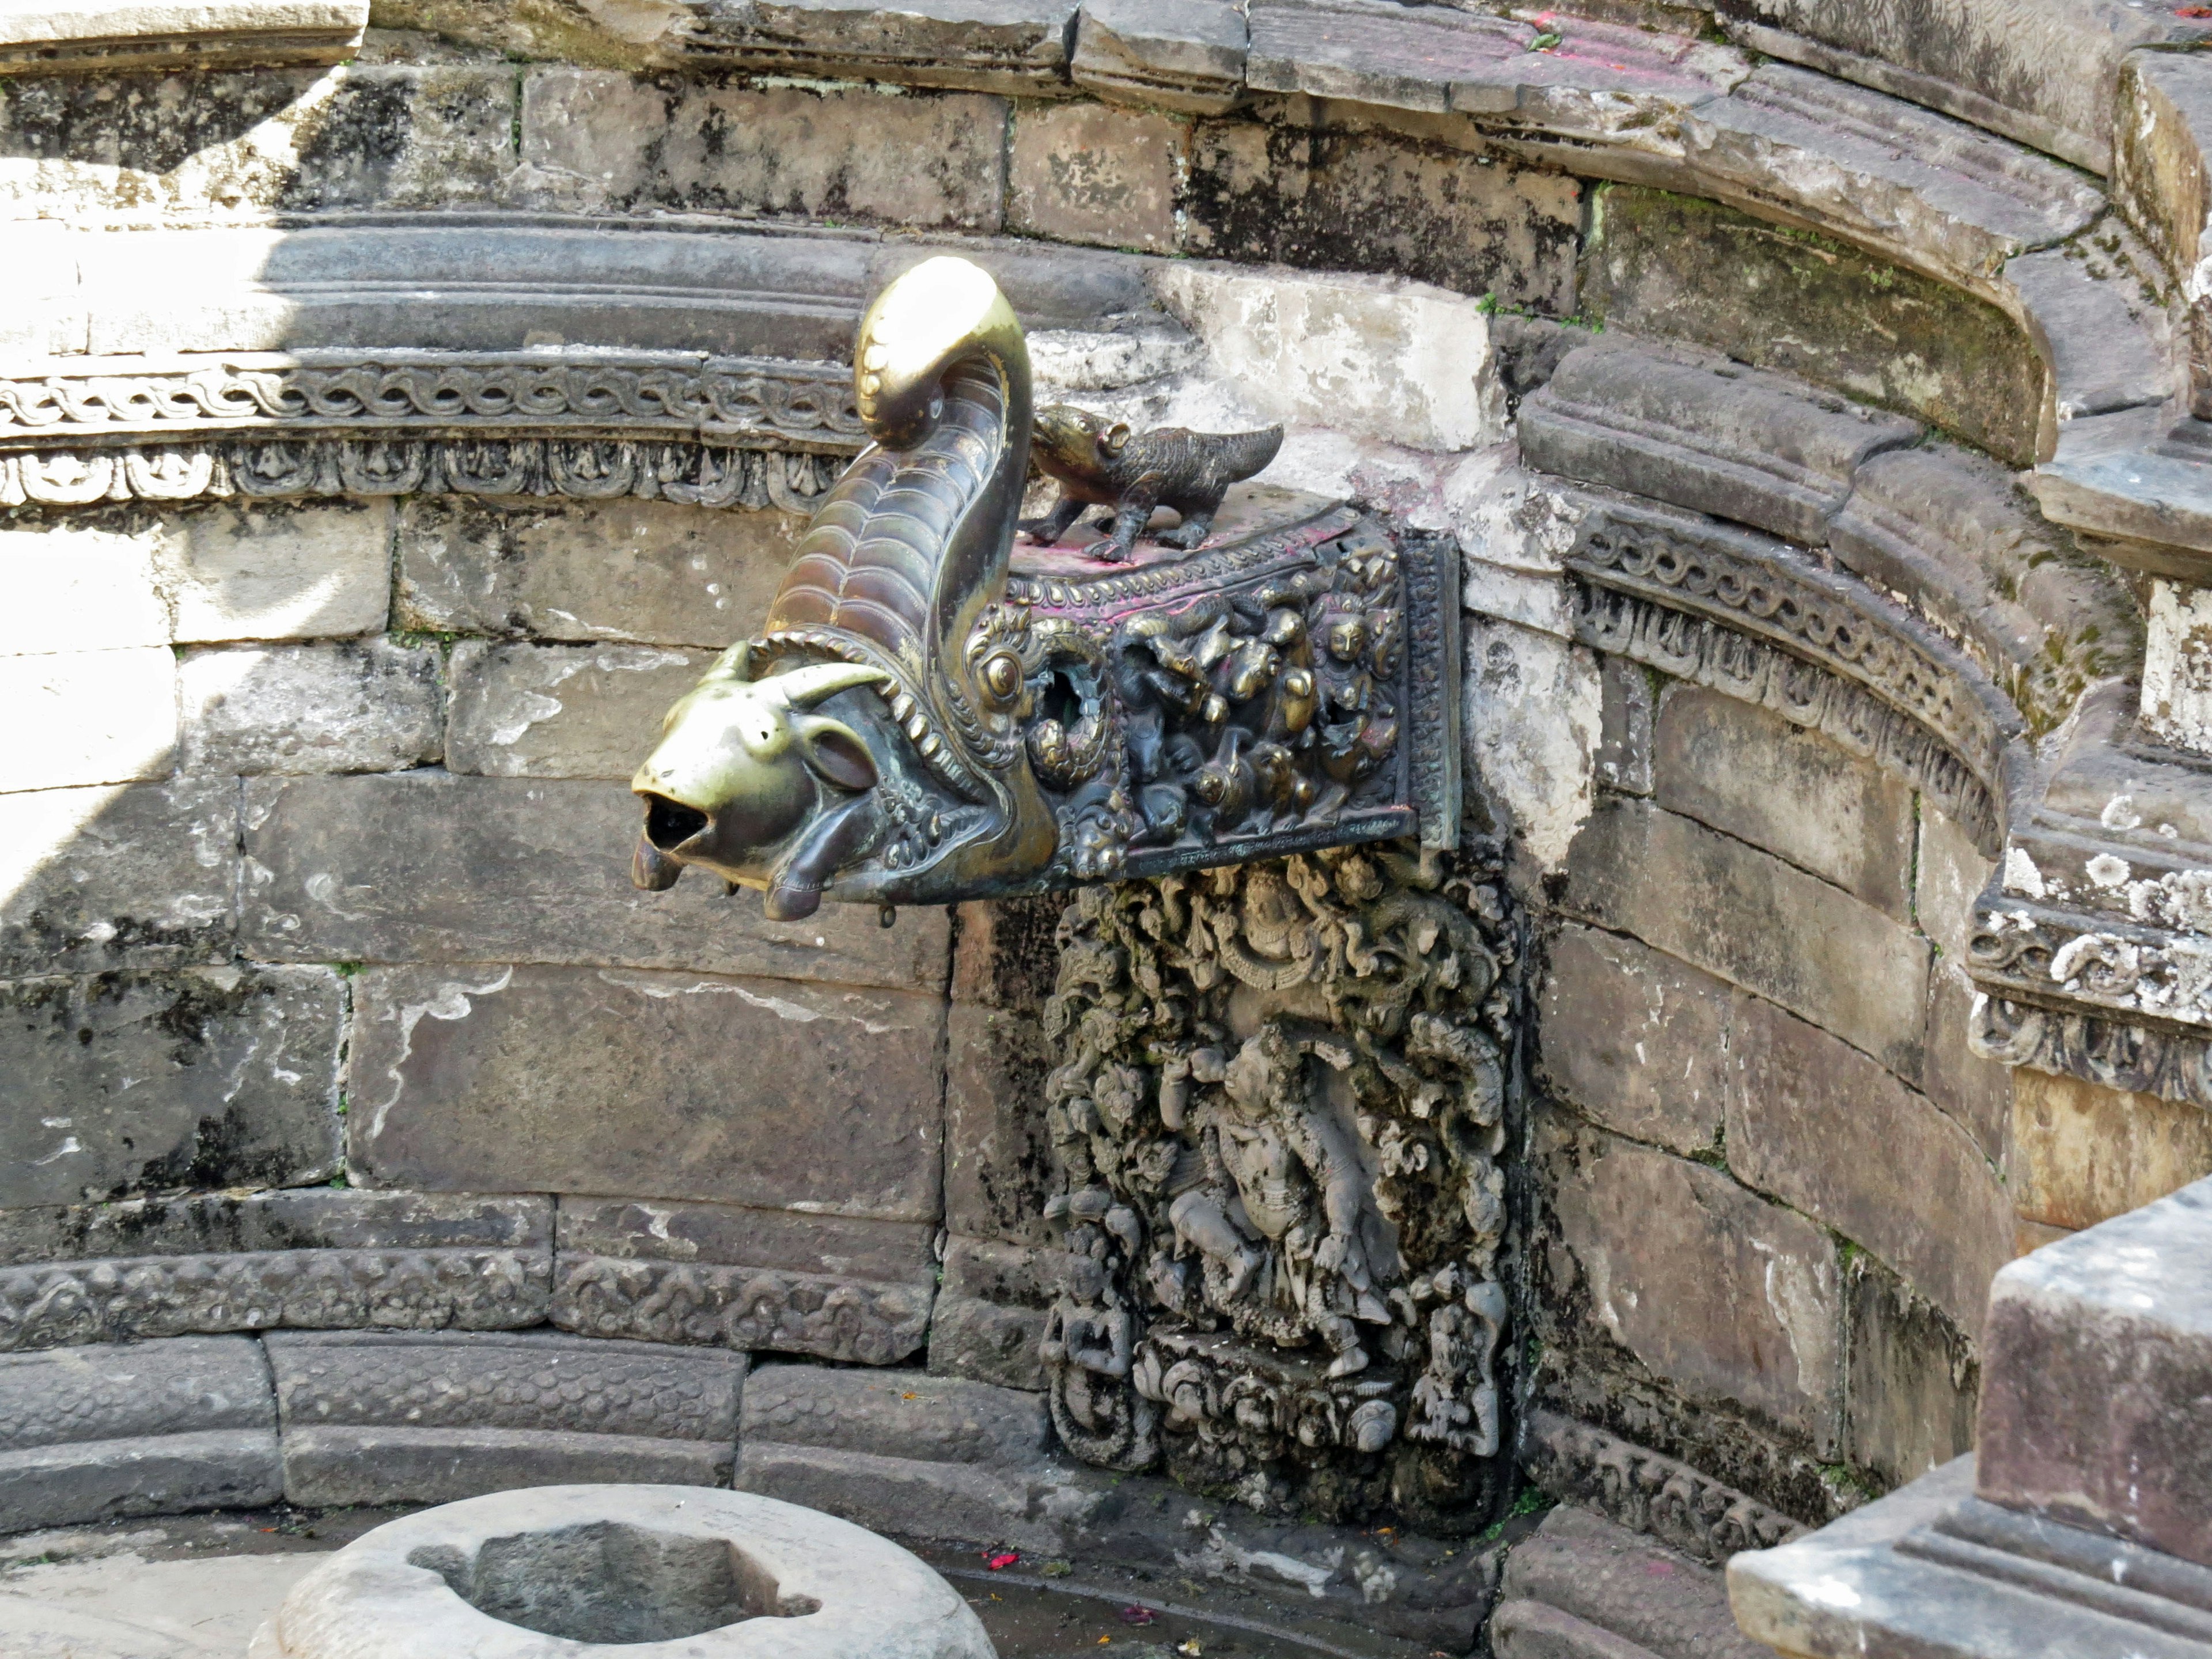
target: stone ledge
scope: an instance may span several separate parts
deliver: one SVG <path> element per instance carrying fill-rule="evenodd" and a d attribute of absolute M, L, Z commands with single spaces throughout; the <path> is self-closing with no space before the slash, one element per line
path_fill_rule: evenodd
<path fill-rule="evenodd" d="M 288 1430 L 282 1442 L 283 1497 L 292 1504 L 317 1507 L 399 1504 L 442 1504 L 512 1488 L 582 1483 L 657 1484 L 714 1486 L 727 1484 L 735 1446 L 609 1433 L 546 1431 L 317 1426 Z"/>
<path fill-rule="evenodd" d="M 210 1431 L 60 1444 L 0 1454 L 0 1491 L 5 1492 L 4 1525 L 9 1531 L 94 1523 L 130 1516 L 263 1506 L 276 1502 L 284 1491 L 277 1437 L 272 1430 Z"/>
<path fill-rule="evenodd" d="M 0 10 L 0 76 L 40 75 L 338 63 L 352 56 L 362 43 L 369 10 L 368 0 L 32 0 Z"/>
<path fill-rule="evenodd" d="M 21 1452 L 45 1447 L 237 1430 L 276 1428 L 276 1417 L 267 1366 L 252 1338 L 194 1338 L 115 1346 L 102 1346 L 0 1358 L 0 1452 Z"/>
<path fill-rule="evenodd" d="M 1118 96 L 1171 110 L 1204 115 L 1224 113 L 1244 100 L 1249 29 L 1243 9 L 1232 0 L 1088 0 L 1082 7 L 1070 70 L 1078 87 L 1110 97 Z"/>
<path fill-rule="evenodd" d="M 1739 1634 L 1729 1609 L 1721 1573 L 1583 1509 L 1566 1504 L 1554 1510 L 1507 1558 L 1491 1633 L 1499 1659 L 1771 1659 L 1770 1654 Z"/>
<path fill-rule="evenodd" d="M 854 0 L 725 0 L 708 10 L 683 48 L 684 58 L 781 75 L 811 75 L 1036 95 L 1064 91 L 1079 0 L 903 0 L 896 6 L 877 6 Z"/>

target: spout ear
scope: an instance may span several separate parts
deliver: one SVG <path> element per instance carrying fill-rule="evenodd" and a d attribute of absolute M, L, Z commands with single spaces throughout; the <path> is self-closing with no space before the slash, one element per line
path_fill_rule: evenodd
<path fill-rule="evenodd" d="M 879 778 L 874 758 L 861 738 L 842 722 L 820 716 L 806 716 L 799 722 L 801 741 L 810 767 L 833 784 L 856 793 L 873 788 Z"/>
<path fill-rule="evenodd" d="M 743 681 L 748 678 L 749 641 L 740 640 L 720 654 L 702 676 L 702 680 L 721 680 Z"/>
<path fill-rule="evenodd" d="M 779 696 L 787 706 L 795 709 L 811 708 L 836 694 L 857 686 L 884 681 L 890 678 L 883 670 L 845 662 L 813 665 L 791 671 L 759 683 L 763 690 Z"/>

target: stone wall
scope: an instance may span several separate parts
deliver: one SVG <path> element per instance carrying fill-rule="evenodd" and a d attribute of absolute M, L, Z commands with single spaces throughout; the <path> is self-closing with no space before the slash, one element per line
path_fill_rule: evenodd
<path fill-rule="evenodd" d="M 763 612 L 810 498 L 859 442 L 837 387 L 859 304 L 924 248 L 955 245 L 992 266 L 1026 319 L 1048 387 L 1146 420 L 1290 424 L 1272 481 L 1346 496 L 1465 553 L 1468 831 L 1504 845 L 1521 952 L 1507 1376 L 1527 1470 L 1709 1560 L 1835 1514 L 1970 1444 L 1987 1282 L 2012 1254 L 2136 1206 L 2212 1169 L 2189 1021 L 1996 959 L 1990 909 L 2078 897 L 2012 874 L 2033 835 L 2084 864 L 2117 842 L 2122 718 L 2143 648 L 2136 592 L 2021 493 L 2020 467 L 2077 523 L 2106 475 L 2066 471 L 2076 434 L 2177 396 L 2173 276 L 2075 163 L 2107 164 L 2110 131 L 2013 75 L 1984 106 L 1932 90 L 1972 76 L 1931 58 L 1885 81 L 1851 30 L 1780 7 L 1727 8 L 1740 44 L 1590 21 L 1556 53 L 1528 21 L 1386 4 L 1038 8 L 1060 21 L 845 40 L 827 7 L 755 28 L 721 7 L 580 4 L 385 7 L 344 66 L 0 76 L 0 205 L 14 246 L 0 330 L 0 678 L 16 717 L 0 750 L 1 1075 L 0 1347 L 27 1351 L 160 1336 L 236 1364 L 237 1333 L 267 1331 L 278 1389 L 336 1390 L 294 1492 L 332 1497 L 394 1425 L 372 1395 L 573 1339 L 684 1345 L 734 1407 L 740 1353 L 792 1353 L 1032 1390 L 1054 1281 L 1042 1013 L 1055 971 L 1053 900 L 778 925 L 696 877 L 658 896 L 629 886 L 629 773 L 670 698 Z M 726 1479 L 722 1405 L 672 1434 L 647 1409 L 616 1437 L 682 1441 L 684 1478 Z M 243 1450 L 255 1492 L 290 1479 L 291 1437 Z M 1692 1523 L 1650 1499 L 1679 1479 L 1701 1495 Z M 422 1334 L 390 1353 L 333 1334 L 368 1327 Z"/>

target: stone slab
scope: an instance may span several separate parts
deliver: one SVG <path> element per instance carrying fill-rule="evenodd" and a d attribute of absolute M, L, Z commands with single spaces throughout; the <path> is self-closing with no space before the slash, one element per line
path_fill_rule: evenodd
<path fill-rule="evenodd" d="M 195 65 L 337 63 L 351 56 L 361 42 L 368 15 L 368 0 L 224 0 L 180 6 L 155 0 L 112 0 L 108 3 L 76 2 L 13 7 L 0 21 L 0 74 L 49 74 Z"/>
<path fill-rule="evenodd" d="M 1911 922 L 1915 831 L 1914 793 L 1900 781 L 1770 710 L 1703 688 L 1676 685 L 1660 702 L 1655 736 L 1655 799 L 1660 806 L 1768 851 L 1850 892 L 1900 922 Z"/>
<path fill-rule="evenodd" d="M 1048 1318 L 1044 1311 L 940 1290 L 931 1315 L 927 1364 L 931 1375 L 970 1380 L 1005 1387 L 1042 1391 L 1049 1382 L 1040 1352 Z"/>
<path fill-rule="evenodd" d="M 18 1267 L 147 1256 L 203 1256 L 319 1250 L 410 1252 L 445 1249 L 548 1251 L 552 1239 L 554 1208 L 549 1198 L 398 1192 L 314 1187 L 256 1192 L 136 1199 L 109 1204 L 0 1210 L 0 1266 Z"/>
<path fill-rule="evenodd" d="M 1046 1238 L 1043 1209 L 1054 1189 L 1053 1164 L 1045 1124 L 1033 1106 L 1058 1059 L 1043 1033 L 1041 1016 L 1059 969 L 1054 935 L 1065 902 L 1057 895 L 1030 899 L 962 905 L 957 914 L 946 1070 L 946 1224 L 954 1234 L 1039 1243 Z"/>
<path fill-rule="evenodd" d="M 339 976 L 325 969 L 211 968 L 164 974 L 125 973 L 0 982 L 0 1065 L 16 1109 L 0 1120 L 0 1205 L 19 1206 L 112 1200 L 149 1189 L 248 1188 L 327 1180 L 339 1157 L 338 1076 L 345 999 Z"/>
<path fill-rule="evenodd" d="M 2197 33 L 2164 8 L 2152 13 L 2115 0 L 2020 0 L 2002 9 L 1958 9 L 1924 0 L 1725 0 L 1717 9 L 1732 21 L 1735 36 L 1754 49 L 1939 109 L 2103 173 L 2111 163 L 2113 87 L 2125 53 L 2142 45 L 2189 39 Z"/>
<path fill-rule="evenodd" d="M 15 714 L 4 744 L 0 746 L 0 793 L 56 789 L 166 778 L 175 767 L 178 733 L 177 664 L 166 646 L 0 658 L 0 703 Z"/>
<path fill-rule="evenodd" d="M 274 1431 L 277 1423 L 268 1367 L 257 1344 L 249 1337 L 215 1337 L 88 1346 L 40 1353 L 0 1356 L 0 1452 L 21 1452 L 37 1448 L 247 1429 Z"/>
<path fill-rule="evenodd" d="M 917 1352 L 927 1339 L 934 1280 L 933 1223 L 869 1222 L 817 1214 L 720 1206 L 565 1197 L 560 1200 L 559 1267 L 551 1316 L 556 1325 L 589 1336 L 805 1353 L 846 1363 L 890 1364 Z"/>
<path fill-rule="evenodd" d="M 1652 1650 L 1542 1602 L 1515 1599 L 1503 1601 L 1493 1615 L 1489 1631 L 1492 1650 L 1502 1659 L 1658 1659 Z"/>
<path fill-rule="evenodd" d="M 670 706 L 689 690 L 711 659 L 706 652 L 624 645 L 566 646 L 462 641 L 453 647 L 448 669 L 452 693 L 445 741 L 446 765 L 454 772 L 498 776 L 591 778 L 627 781 L 654 741 Z"/>
<path fill-rule="evenodd" d="M 284 503 L 204 504 L 179 514 L 180 534 L 164 536 L 155 552 L 155 575 L 173 612 L 173 636 L 178 643 L 323 638 L 374 633 L 385 627 L 391 600 L 393 503 L 378 501 L 309 505 Z"/>
<path fill-rule="evenodd" d="M 1627 659 L 1608 655 L 1601 659 L 1601 711 L 1600 743 L 1595 763 L 1598 779 L 1607 787 L 1622 793 L 1650 796 L 1653 789 L 1653 722 L 1657 696 L 1651 674 L 1639 664 Z"/>
<path fill-rule="evenodd" d="M 1830 542 L 1839 562 L 1965 648 L 2020 709 L 2031 733 L 2039 736 L 2062 725 L 2092 684 L 2131 672 L 2142 650 L 2143 627 L 2138 605 L 2108 565 L 2083 553 L 2064 532 L 2044 521 L 2004 466 L 1954 447 L 1933 445 L 1876 455 L 1856 472 L 1851 498 L 1830 527 Z"/>
<path fill-rule="evenodd" d="M 169 782 L 0 795 L 0 970 L 14 975 L 91 972 L 123 968 L 167 968 L 227 960 L 233 950 L 234 894 L 238 875 L 238 785 L 230 780 L 191 779 Z"/>
<path fill-rule="evenodd" d="M 1352 127 L 1295 131 L 1245 121 L 1201 122 L 1193 137 L 1184 247 L 1191 254 L 1251 264 L 1274 264 L 1313 270 L 1392 273 L 1476 298 L 1492 294 L 1499 305 L 1522 306 L 1551 316 L 1575 312 L 1575 259 L 1583 210 L 1581 182 L 1564 174 L 1498 162 L 1472 167 L 1466 155 L 1394 134 Z"/>
<path fill-rule="evenodd" d="M 2150 258 L 2120 226 L 2108 218 L 2084 237 L 2063 247 L 2020 256 L 2006 263 L 2002 278 L 2014 297 L 2014 307 L 2051 372 L 2053 419 L 2059 422 L 2161 404 L 2170 390 L 2173 370 L 2167 360 L 2168 319 L 2157 304 L 2155 288 L 2147 295 L 2136 281 L 2151 264 Z M 2039 459 L 2049 459 L 2039 439 Z"/>
<path fill-rule="evenodd" d="M 1869 906 L 1765 853 L 1640 801 L 1615 799 L 1601 804 L 1579 834 L 1569 858 L 1562 912 L 1615 931 L 1626 932 L 1777 1003 L 1856 1046 L 1908 1079 L 1920 1070 L 1929 951 L 1927 944 Z"/>
<path fill-rule="evenodd" d="M 941 1006 L 933 997 L 773 981 L 599 969 L 521 966 L 494 969 L 412 967 L 368 969 L 358 981 L 356 1023 L 349 1056 L 349 1158 L 374 1183 L 457 1191 L 491 1188 L 710 1200 L 902 1222 L 934 1219 L 941 1211 Z"/>
<path fill-rule="evenodd" d="M 1561 1504 L 1507 1557 L 1498 1590 L 1503 1602 L 1492 1630 L 1501 1659 L 1622 1659 L 1644 1652 L 1662 1659 L 1759 1659 L 1765 1651 L 1739 1634 L 1729 1610 L 1724 1581 L 1718 1571 L 1582 1508 Z M 1596 1642 L 1553 1620 L 1513 1611 L 1516 1603 L 1558 1611 L 1599 1634 Z"/>
<path fill-rule="evenodd" d="M 2010 1178 L 2015 1206 L 2023 1219 L 2068 1230 L 2086 1229 L 2137 1209 L 2212 1174 L 2212 1115 L 2195 1104 L 2110 1088 L 2079 1079 L 2024 1068 L 2013 1073 Z"/>
<path fill-rule="evenodd" d="M 1467 775 L 1476 794 L 1486 794 L 1499 831 L 1511 826 L 1521 852 L 1543 873 L 1557 872 L 1593 808 L 1596 757 L 1602 736 L 1603 697 L 1597 658 L 1585 648 L 1513 623 L 1468 618 L 1464 648 L 1466 668 L 1462 714 Z"/>
<path fill-rule="evenodd" d="M 2189 272 L 2197 264 L 2212 200 L 2206 196 L 2205 138 L 2212 134 L 2212 90 L 2203 65 L 2192 54 L 2136 52 L 2124 60 L 2118 75 L 2112 185 L 2114 198 L 2171 272 Z"/>
<path fill-rule="evenodd" d="M 567 185 L 565 206 L 592 211 L 735 210 L 993 232 L 1000 228 L 1005 185 L 1006 103 L 998 97 L 971 93 L 893 95 L 885 89 L 846 87 L 745 87 L 708 79 L 672 83 L 592 70 L 548 68 L 531 71 L 525 82 L 520 119 L 525 166 Z"/>
<path fill-rule="evenodd" d="M 189 773 L 288 774 L 398 771 L 439 760 L 443 750 L 442 660 L 435 646 L 407 647 L 384 638 L 356 643 L 204 649 L 183 656 L 177 673 L 182 731 L 180 768 Z"/>
<path fill-rule="evenodd" d="M 1523 403 L 1519 430 L 1524 454 L 1531 465 L 1751 525 L 1808 546 L 1824 544 L 1828 521 L 1847 497 L 1855 469 L 1875 453 L 1911 445 L 1920 434 L 1917 423 L 1851 405 L 1772 375 L 1721 363 L 1686 361 L 1607 343 L 1570 353 L 1547 385 Z"/>
<path fill-rule="evenodd" d="M 1067 1539 L 1066 1510 L 1095 1497 L 1083 1475 L 939 1463 L 923 1459 L 747 1439 L 741 1442 L 732 1484 L 738 1490 L 759 1493 L 837 1516 L 868 1528 L 903 1536 L 1042 1553 L 1058 1551 Z M 1081 1496 L 1055 1503 L 1063 1487 L 1073 1487 Z"/>
<path fill-rule="evenodd" d="M 398 613 L 407 626 L 433 630 L 560 641 L 698 647 L 719 650 L 747 633 L 767 611 L 804 526 L 789 514 L 741 511 L 714 513 L 659 502 L 567 503 L 552 508 L 435 497 L 412 500 L 403 508 L 398 529 Z"/>
<path fill-rule="evenodd" d="M 283 1437 L 283 1495 L 288 1503 L 317 1508 L 364 1504 L 446 1504 L 483 1494 L 529 1487 L 594 1483 L 717 1486 L 727 1481 L 735 1457 L 735 1446 L 609 1433 L 481 1428 L 440 1429 L 308 1426 L 288 1430 Z"/>
<path fill-rule="evenodd" d="M 1177 185 L 1188 161 L 1188 123 L 1160 113 L 1127 110 L 1087 101 L 1022 106 L 1013 116 L 1008 157 L 1007 228 L 1015 234 L 1149 252 L 1172 252 L 1177 246 Z"/>
<path fill-rule="evenodd" d="M 957 1379 L 921 1376 L 909 1372 L 873 1373 L 798 1364 L 769 1364 L 758 1368 L 747 1381 L 739 1437 L 747 1446 L 770 1442 L 950 1463 L 1024 1470 L 1041 1467 L 1054 1440 L 1042 1395 Z"/>
<path fill-rule="evenodd" d="M 1542 1252 L 1551 1293 L 1579 1310 L 1585 1331 L 1698 1401 L 1739 1404 L 1807 1438 L 1824 1457 L 1838 1444 L 1844 1357 L 1841 1329 L 1842 1291 L 1834 1246 L 1823 1230 L 1794 1212 L 1755 1196 L 1716 1170 L 1565 1122 L 1548 1112 L 1536 1121 L 1534 1158 L 1559 1242 Z"/>
<path fill-rule="evenodd" d="M 211 202 L 243 213 L 488 205 L 514 162 L 515 81 L 502 66 L 448 64 L 294 69 L 46 78 L 0 77 L 0 217 L 204 217 Z"/>
<path fill-rule="evenodd" d="M 1236 106 L 1243 97 L 1249 30 L 1243 9 L 1232 0 L 1086 0 L 1082 6 L 1070 69 L 1075 85 L 1105 97 L 1127 99 L 1188 113 L 1219 114 Z"/>
<path fill-rule="evenodd" d="M 886 931 L 872 907 L 833 904 L 801 924 L 769 923 L 753 889 L 730 896 L 719 883 L 695 876 L 664 894 L 638 891 L 628 872 L 643 814 L 634 796 L 614 781 L 465 777 L 428 770 L 403 775 L 253 779 L 246 784 L 246 935 L 254 955 L 283 961 L 590 963 L 941 992 L 947 950 L 945 912 L 910 908 Z"/>
<path fill-rule="evenodd" d="M 739 0 L 737 4 L 712 8 L 691 50 L 757 71 L 991 90 L 1036 95 L 1062 89 L 1076 23 L 1077 0 L 908 0 L 894 9 L 860 3 L 855 0 Z"/>
<path fill-rule="evenodd" d="M 2212 1360 L 2212 1182 L 2204 1182 L 2021 1258 L 2000 1274 L 1991 1293 L 1976 1491 L 1987 1500 L 2114 1535 L 2212 1567 L 2212 1395 L 2204 1387 Z"/>
<path fill-rule="evenodd" d="M 270 1429 L 237 1429 L 59 1444 L 0 1453 L 0 1490 L 6 1491 L 5 1523 L 12 1530 L 103 1522 L 130 1516 L 173 1514 L 203 1510 L 255 1508 L 276 1503 L 284 1492 L 276 1434 Z"/>
<path fill-rule="evenodd" d="M 1956 1325 L 1869 1257 L 1860 1254 L 1846 1270 L 1849 1340 L 1846 1433 L 1849 1462 L 1899 1486 L 1973 1449 L 1980 1372 L 1977 1348 Z"/>
<path fill-rule="evenodd" d="M 1729 1083 L 1729 1050 L 1735 993 L 1729 985 L 1630 938 L 1566 924 L 1553 938 L 1537 1005 L 1540 1079 L 1610 1131 L 1686 1155 L 1711 1149 L 1719 1143 Z"/>

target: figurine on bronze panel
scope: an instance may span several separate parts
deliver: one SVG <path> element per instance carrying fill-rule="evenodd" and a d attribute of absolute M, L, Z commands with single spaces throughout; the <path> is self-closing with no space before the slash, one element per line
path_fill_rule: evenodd
<path fill-rule="evenodd" d="M 1061 497 L 1049 514 L 1022 521 L 1019 529 L 1036 541 L 1052 545 L 1092 506 L 1111 508 L 1111 539 L 1090 550 L 1096 557 L 1113 562 L 1127 562 L 1156 509 L 1164 506 L 1177 513 L 1182 522 L 1152 538 L 1160 545 L 1188 552 L 1204 544 L 1230 485 L 1255 476 L 1273 461 L 1285 435 L 1280 426 L 1238 434 L 1209 434 L 1175 427 L 1134 433 L 1127 422 L 1110 421 L 1069 404 L 1051 404 L 1036 413 L 1030 453 L 1037 468 L 1060 486 Z"/>

